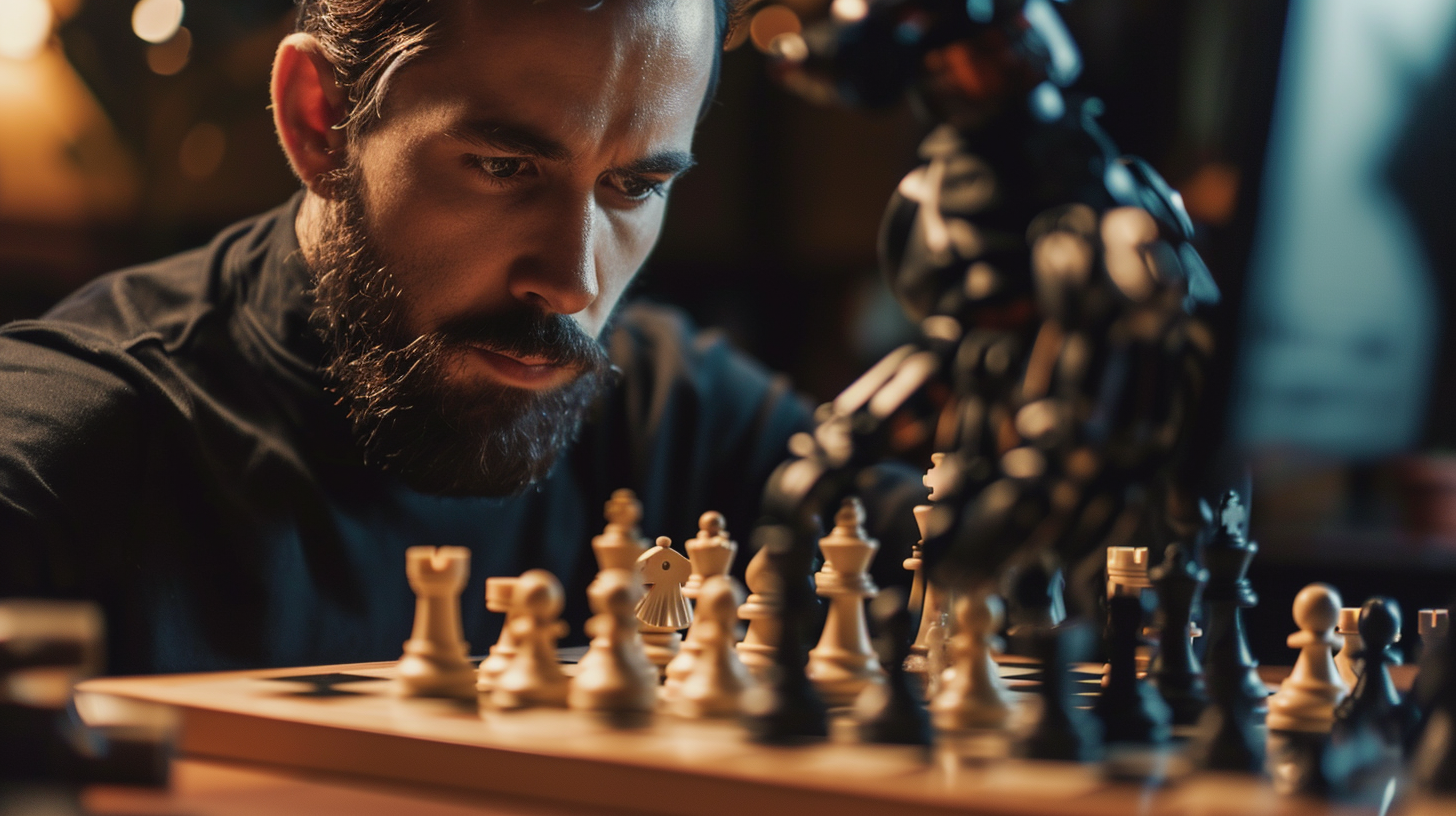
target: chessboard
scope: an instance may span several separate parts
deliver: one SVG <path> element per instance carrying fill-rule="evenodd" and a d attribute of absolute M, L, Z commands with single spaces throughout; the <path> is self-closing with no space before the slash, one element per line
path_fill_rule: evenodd
<path fill-rule="evenodd" d="M 394 663 L 373 663 L 292 669 L 88 680 L 78 688 L 77 706 L 86 720 L 105 720 L 127 705 L 163 704 L 180 718 L 179 752 L 185 756 L 530 799 L 591 809 L 661 814 L 834 813 L 838 816 L 955 813 L 1018 815 L 1164 813 L 1330 813 L 1328 803 L 1278 797 L 1256 778 L 1204 773 L 1158 788 L 1107 780 L 1095 765 L 1004 759 L 970 762 L 941 750 L 858 744 L 841 728 L 827 741 L 795 747 L 762 746 L 749 741 L 734 721 L 686 720 L 660 714 L 630 727 L 592 714 L 549 708 L 504 712 L 456 701 L 404 698 L 393 693 Z M 1039 668 L 1011 657 L 1000 669 L 1009 687 L 1027 692 L 1035 686 Z M 1078 666 L 1077 678 L 1095 695 L 1101 666 Z"/>

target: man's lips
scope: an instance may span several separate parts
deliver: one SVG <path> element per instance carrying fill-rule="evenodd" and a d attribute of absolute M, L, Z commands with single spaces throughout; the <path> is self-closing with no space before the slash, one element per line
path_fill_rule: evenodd
<path fill-rule="evenodd" d="M 576 367 L 560 363 L 546 357 L 530 355 L 513 355 L 476 345 L 470 345 L 471 356 L 486 367 L 494 378 L 521 388 L 538 389 L 550 388 L 562 384 L 576 374 Z"/>

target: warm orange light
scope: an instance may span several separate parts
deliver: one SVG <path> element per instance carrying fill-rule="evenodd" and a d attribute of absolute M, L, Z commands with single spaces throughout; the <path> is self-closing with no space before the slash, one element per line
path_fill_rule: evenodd
<path fill-rule="evenodd" d="M 155 73 L 165 76 L 171 76 L 181 71 L 188 63 L 192 41 L 190 31 L 185 27 L 181 27 L 172 38 L 163 43 L 150 45 L 147 50 L 146 59 L 149 68 Z"/>
<path fill-rule="evenodd" d="M 97 102 L 58 48 L 42 48 L 32 59 L 22 62 L 0 58 L 0 181 L 0 220 L 32 223 L 81 224 L 124 219 L 135 207 L 138 183 L 135 165 Z"/>
<path fill-rule="evenodd" d="M 798 16 L 790 9 L 781 5 L 771 5 L 761 9 L 754 15 L 750 24 L 750 36 L 755 46 L 763 53 L 773 53 L 773 41 L 780 36 L 787 34 L 799 35 L 802 31 L 802 25 Z"/>
<path fill-rule="evenodd" d="M 34 58 L 44 46 L 50 35 L 53 22 L 52 8 L 48 0 L 0 0 L 0 57 L 23 61 Z"/>

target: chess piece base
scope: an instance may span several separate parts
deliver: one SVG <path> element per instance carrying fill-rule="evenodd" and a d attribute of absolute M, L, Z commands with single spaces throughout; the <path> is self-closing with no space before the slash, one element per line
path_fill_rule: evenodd
<path fill-rule="evenodd" d="M 429 642 L 412 639 L 404 645 L 404 653 L 397 665 L 396 693 L 401 696 L 412 697 L 438 697 L 460 699 L 474 699 L 476 695 L 476 672 L 466 660 L 463 654 L 449 654 L 442 652 Z"/>

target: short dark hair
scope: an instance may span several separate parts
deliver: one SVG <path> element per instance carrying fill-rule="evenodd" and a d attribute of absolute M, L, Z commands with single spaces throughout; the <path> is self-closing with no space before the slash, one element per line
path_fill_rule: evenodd
<path fill-rule="evenodd" d="M 383 98 L 391 76 L 427 49 L 444 3 L 469 0 L 297 0 L 296 31 L 313 35 L 336 70 L 336 80 L 347 94 L 348 110 L 340 125 L 352 138 L 368 131 L 381 115 Z M 743 0 L 713 0 L 717 43 L 723 43 Z M 723 49 L 717 47 L 700 118 L 705 114 L 718 82 Z"/>

